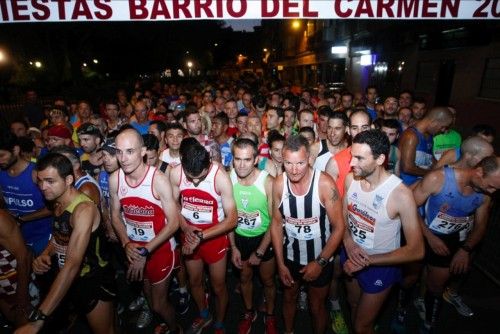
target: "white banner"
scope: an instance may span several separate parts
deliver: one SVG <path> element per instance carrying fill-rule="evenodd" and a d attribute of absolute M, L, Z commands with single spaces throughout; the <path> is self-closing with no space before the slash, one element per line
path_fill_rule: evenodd
<path fill-rule="evenodd" d="M 290 19 L 294 18 L 313 19 L 394 19 L 400 20 L 413 19 L 500 19 L 500 0 L 307 0 L 0 0 L 0 23 L 33 22 L 120 21 L 163 21 L 213 19 Z"/>

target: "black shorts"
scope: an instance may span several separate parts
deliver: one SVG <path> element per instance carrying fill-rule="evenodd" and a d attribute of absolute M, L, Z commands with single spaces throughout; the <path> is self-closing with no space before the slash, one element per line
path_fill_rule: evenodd
<path fill-rule="evenodd" d="M 440 239 L 445 243 L 448 248 L 450 252 L 448 256 L 441 256 L 435 253 L 430 246 L 426 240 L 425 245 L 425 263 L 432 266 L 437 267 L 448 268 L 455 254 L 464 243 L 464 241 L 460 241 L 459 233 L 452 234 L 446 235 L 441 235 L 433 234 Z"/>
<path fill-rule="evenodd" d="M 316 287 L 320 288 L 330 284 L 333 277 L 334 265 L 333 261 L 329 262 L 322 270 L 321 273 L 316 280 L 312 281 L 303 281 L 303 274 L 299 272 L 305 265 L 298 264 L 287 259 L 285 259 L 285 264 L 293 278 L 295 282 L 300 282 L 301 284 L 305 284 L 309 286 Z"/>
<path fill-rule="evenodd" d="M 99 270 L 94 273 L 81 277 L 76 278 L 72 285 L 68 295 L 70 301 L 78 312 L 82 314 L 87 314 L 91 312 L 100 301 L 106 301 L 106 302 L 114 300 L 116 293 L 116 284 L 113 273 L 109 265 L 105 268 Z"/>
<path fill-rule="evenodd" d="M 236 246 L 240 252 L 242 261 L 247 261 L 250 257 L 252 253 L 256 251 L 260 244 L 264 236 L 264 235 L 259 236 L 255 237 L 249 237 L 241 236 L 234 232 L 235 242 Z M 274 252 L 272 248 L 272 244 L 271 243 L 264 253 L 262 259 L 263 262 L 270 260 L 274 257 Z"/>

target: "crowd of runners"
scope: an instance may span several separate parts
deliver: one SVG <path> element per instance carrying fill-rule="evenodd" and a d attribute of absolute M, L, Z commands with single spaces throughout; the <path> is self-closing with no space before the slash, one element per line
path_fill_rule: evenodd
<path fill-rule="evenodd" d="M 481 123 L 461 133 L 454 128 L 460 106 L 433 106 L 408 91 L 381 99 L 375 86 L 358 93 L 329 90 L 322 83 L 312 89 L 286 85 L 273 89 L 219 82 L 186 86 L 156 83 L 136 86 L 132 93 L 120 88 L 110 99 L 71 102 L 63 97 L 55 98 L 49 106 L 38 105 L 35 91 L 28 91 L 26 106 L 0 134 L 0 186 L 4 205 L 0 212 L 0 310 L 6 323 L 20 334 L 67 326 L 77 314 L 86 318 L 93 333 L 121 333 L 119 315 L 125 307 L 140 313 L 135 326 L 145 328 L 156 318 L 154 333 L 200 333 L 210 325 L 215 333 L 249 334 L 259 312 L 264 314 L 265 333 L 294 333 L 297 308 L 306 303 L 312 319 L 312 333 L 323 334 L 330 328 L 336 333 L 375 333 L 376 319 L 392 289 L 398 289 L 398 306 L 390 330 L 404 334 L 409 307 L 415 305 L 421 315 L 421 333 L 432 333 L 439 320 L 441 301 L 451 303 L 462 316 L 471 317 L 474 311 L 460 298 L 460 285 L 471 264 L 471 258 L 485 233 L 493 194 L 500 186 L 500 159 L 494 153 L 495 128 Z M 225 327 L 226 312 L 236 312 L 229 299 L 227 277 L 229 269 L 237 273 L 238 289 L 245 309 L 236 328 Z M 122 305 L 116 279 L 123 274 L 135 299 L 129 305 Z M 187 328 L 181 328 L 179 320 L 191 308 L 196 308 Z M 263 288 L 253 289 L 256 281 Z"/>

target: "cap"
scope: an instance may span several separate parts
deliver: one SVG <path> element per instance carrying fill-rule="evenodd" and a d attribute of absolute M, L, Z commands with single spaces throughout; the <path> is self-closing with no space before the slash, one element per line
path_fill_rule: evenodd
<path fill-rule="evenodd" d="M 70 129 L 66 126 L 62 124 L 58 124 L 53 126 L 48 129 L 48 136 L 51 137 L 49 136 L 57 137 L 65 139 L 71 139 L 72 135 L 72 133 Z"/>
<path fill-rule="evenodd" d="M 93 124 L 91 123 L 85 123 L 81 125 L 80 126 L 77 130 L 77 134 L 80 135 L 92 135 L 102 137 L 102 135 L 99 128 Z"/>
<path fill-rule="evenodd" d="M 116 151 L 115 138 L 107 138 L 101 148 L 101 150 L 103 150 L 113 155 L 117 154 L 116 153 Z"/>

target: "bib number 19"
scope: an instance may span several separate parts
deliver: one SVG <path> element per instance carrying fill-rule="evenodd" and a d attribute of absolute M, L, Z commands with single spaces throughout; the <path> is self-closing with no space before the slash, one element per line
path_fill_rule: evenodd
<path fill-rule="evenodd" d="M 144 236 L 145 232 L 142 228 L 133 227 L 135 228 L 133 228 L 134 234 L 135 234 L 139 236 Z"/>

